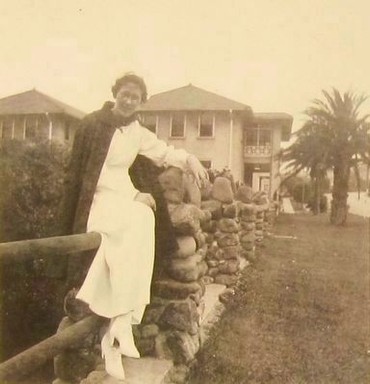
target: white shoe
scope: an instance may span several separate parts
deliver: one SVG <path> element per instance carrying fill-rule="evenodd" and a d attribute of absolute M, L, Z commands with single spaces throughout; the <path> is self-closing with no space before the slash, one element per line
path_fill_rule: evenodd
<path fill-rule="evenodd" d="M 107 373 L 112 376 L 119 380 L 125 380 L 125 375 L 122 363 L 122 356 L 119 348 L 114 347 L 111 339 L 109 333 L 109 329 L 103 337 L 101 343 L 102 352 L 102 356 L 105 360 L 105 368 Z"/>
<path fill-rule="evenodd" d="M 112 319 L 110 324 L 109 331 L 110 336 L 112 340 L 116 339 L 120 343 L 118 348 L 123 355 L 134 358 L 140 358 L 140 355 L 135 345 L 134 340 L 131 323 L 132 315 L 131 313 L 127 313 L 129 314 L 120 315 Z"/>

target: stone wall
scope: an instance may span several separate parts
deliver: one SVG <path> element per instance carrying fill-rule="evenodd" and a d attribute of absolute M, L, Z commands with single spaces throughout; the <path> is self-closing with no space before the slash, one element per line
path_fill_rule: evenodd
<path fill-rule="evenodd" d="M 239 234 L 242 250 L 242 255 L 249 261 L 253 261 L 255 255 L 256 233 L 256 213 L 257 211 L 256 206 L 253 201 L 253 193 L 251 187 L 247 186 L 241 186 L 238 190 L 236 195 L 237 201 L 238 199 L 239 214 L 240 230 Z"/>
<path fill-rule="evenodd" d="M 264 236 L 273 222 L 275 211 L 264 196 L 253 194 L 250 187 L 242 186 L 236 191 L 229 179 L 221 176 L 216 178 L 210 187 L 200 191 L 191 178 L 174 166 L 161 173 L 160 180 L 168 206 L 169 213 L 177 236 L 178 250 L 170 255 L 162 255 L 160 268 L 161 272 L 153 277 L 151 303 L 147 307 L 141 324 L 133 328 L 135 340 L 141 356 L 153 356 L 172 360 L 176 364 L 172 374 L 185 377 L 187 371 L 200 347 L 200 325 L 205 307 L 203 298 L 207 284 L 216 283 L 232 287 L 237 281 L 243 259 L 253 263 L 255 256 L 255 247 L 262 242 Z M 55 359 L 55 372 L 58 377 L 70 383 L 78 383 L 92 370 L 105 367 L 100 356 L 100 334 L 94 334 L 82 345 L 77 348 L 73 347 Z M 61 322 L 60 329 L 64 329 L 87 314 L 87 307 L 77 305 L 75 309 L 72 292 L 66 306 L 67 317 Z"/>
<path fill-rule="evenodd" d="M 189 364 L 194 358 L 200 347 L 199 330 L 204 308 L 203 295 L 207 284 L 214 283 L 232 287 L 237 281 L 243 258 L 249 261 L 254 261 L 255 245 L 262 243 L 265 227 L 265 213 L 269 205 L 265 197 L 253 194 L 250 187 L 242 186 L 235 192 L 229 178 L 220 176 L 216 178 L 208 190 L 200 192 L 193 182 L 177 168 L 169 168 L 160 177 L 171 219 L 177 235 L 178 251 L 171 255 L 166 255 L 161 276 L 152 282 L 152 302 L 147 308 L 141 325 L 136 328 L 135 333 L 137 345 L 142 355 L 152 355 L 162 358 L 172 359 L 176 365 Z"/>
<path fill-rule="evenodd" d="M 167 255 L 164 259 L 163 271 L 152 284 L 152 296 L 151 303 L 147 308 L 141 325 L 137 327 L 135 334 L 138 348 L 142 355 L 154 355 L 160 358 L 168 358 L 173 360 L 175 364 L 187 364 L 193 360 L 200 347 L 199 328 L 204 304 L 202 298 L 205 291 L 205 278 L 208 268 L 206 261 L 207 247 L 206 238 L 201 227 L 211 220 L 211 213 L 200 209 L 200 192 L 183 172 L 176 168 L 168 168 L 160 177 L 160 182 L 163 188 L 171 219 L 177 235 L 178 251 L 171 255 Z"/>
<path fill-rule="evenodd" d="M 204 228 L 207 233 L 207 242 L 209 245 L 206 258 L 209 269 L 208 274 L 215 283 L 230 286 L 234 285 L 237 280 L 237 274 L 240 268 L 240 251 L 238 214 L 239 208 L 237 203 L 234 198 L 234 194 L 230 180 L 224 177 L 217 177 L 214 182 L 209 195 L 202 203 L 202 208 L 211 212 L 211 219 Z"/>

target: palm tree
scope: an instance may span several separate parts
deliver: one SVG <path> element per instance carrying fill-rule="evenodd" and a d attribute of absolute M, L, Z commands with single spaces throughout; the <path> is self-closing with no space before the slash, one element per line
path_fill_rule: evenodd
<path fill-rule="evenodd" d="M 328 170 L 327 162 L 328 154 L 328 138 L 324 135 L 325 133 L 314 121 L 307 121 L 301 129 L 295 133 L 296 141 L 282 153 L 282 160 L 287 163 L 288 176 L 285 181 L 291 177 L 296 175 L 304 169 L 308 171 L 314 186 L 314 196 L 313 213 L 316 214 L 320 213 L 320 208 L 321 186 Z"/>
<path fill-rule="evenodd" d="M 353 167 L 359 186 L 358 165 L 361 161 L 370 164 L 370 135 L 370 124 L 366 122 L 370 115 L 359 117 L 359 109 L 368 97 L 361 95 L 357 95 L 347 91 L 342 95 L 334 87 L 331 94 L 323 89 L 324 100 L 315 99 L 310 107 L 304 112 L 309 119 L 297 133 L 297 140 L 283 154 L 283 159 L 290 161 L 289 165 L 296 172 L 300 169 L 306 168 L 310 170 L 310 174 L 317 185 L 328 169 L 332 169 L 334 177 L 332 195 L 333 197 L 330 222 L 337 225 L 345 224 L 347 216 L 347 201 L 350 171 Z"/>

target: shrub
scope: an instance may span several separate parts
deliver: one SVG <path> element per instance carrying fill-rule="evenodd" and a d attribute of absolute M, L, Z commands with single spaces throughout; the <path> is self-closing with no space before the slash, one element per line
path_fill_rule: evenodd
<path fill-rule="evenodd" d="M 65 166 L 69 151 L 66 146 L 46 142 L 36 144 L 23 141 L 13 141 L 3 142 L 0 149 L 0 182 L 3 187 L 0 191 L 0 213 L 2 225 L 0 232 L 1 243 L 11 241 L 52 236 L 57 230 L 58 225 L 57 214 L 63 190 L 63 182 L 65 171 Z M 58 289 L 58 282 L 50 281 L 44 277 L 44 259 L 19 263 L 15 261 L 8 265 L 3 265 L 1 269 L 1 282 L 2 296 L 1 309 L 2 317 L 1 322 L 3 359 L 8 357 L 52 334 L 61 315 L 61 298 L 55 294 Z"/>
<path fill-rule="evenodd" d="M 303 183 L 296 184 L 293 189 L 293 197 L 296 202 L 303 203 L 308 203 L 312 197 L 313 193 L 313 191 L 312 186 L 310 182 L 301 182 Z"/>
<path fill-rule="evenodd" d="M 41 143 L 37 144 L 17 141 L 10 141 L 3 144 L 0 150 L 0 184 L 7 187 L 0 191 L 0 212 L 3 225 L 0 236 L 0 241 L 10 241 L 51 236 L 58 228 L 57 214 L 58 208 L 63 192 L 63 183 L 65 171 L 65 166 L 69 152 L 68 147 L 58 144 Z"/>
<path fill-rule="evenodd" d="M 321 195 L 320 198 L 320 205 L 319 203 L 320 208 L 320 212 L 323 213 L 328 211 L 328 200 L 327 196 L 323 195 Z M 308 201 L 307 206 L 312 212 L 314 208 L 314 197 L 313 197 Z"/>

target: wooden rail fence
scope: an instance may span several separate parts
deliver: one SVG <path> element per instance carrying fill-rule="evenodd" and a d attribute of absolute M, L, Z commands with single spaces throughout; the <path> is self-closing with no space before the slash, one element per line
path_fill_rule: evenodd
<path fill-rule="evenodd" d="M 102 318 L 92 315 L 78 322 L 59 333 L 54 335 L 0 364 L 0 383 L 19 379 L 23 376 L 28 374 L 72 345 L 77 345 L 82 341 L 101 324 Z M 68 255 L 78 254 L 79 252 L 97 249 L 99 247 L 101 240 L 100 234 L 93 232 L 84 234 L 20 241 L 0 244 L 0 263 L 7 263 L 20 262 L 31 259 L 57 257 L 64 257 Z"/>

